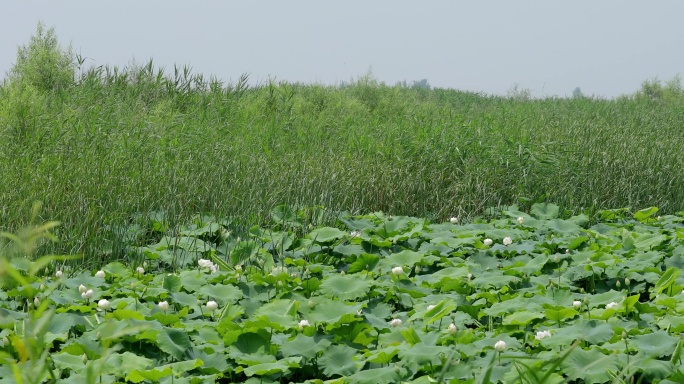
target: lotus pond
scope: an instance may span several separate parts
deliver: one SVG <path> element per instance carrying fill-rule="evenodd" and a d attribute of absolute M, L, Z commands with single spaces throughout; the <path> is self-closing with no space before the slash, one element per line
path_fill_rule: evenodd
<path fill-rule="evenodd" d="M 624 209 L 600 211 L 596 216 L 566 216 L 553 204 L 534 204 L 528 213 L 513 206 L 490 211 L 490 216 L 463 224 L 456 218 L 444 223 L 432 223 L 420 218 L 388 215 L 378 212 L 362 216 L 340 215 L 336 227 L 302 225 L 301 211 L 280 207 L 273 212 L 275 224 L 268 228 L 254 227 L 238 236 L 230 221 L 200 216 L 184 228 L 170 229 L 161 218 L 147 227 L 133 221 L 129 226 L 110 229 L 128 233 L 128 258 L 89 271 L 51 258 L 7 257 L 2 258 L 0 306 L 0 379 L 5 383 L 379 383 L 608 383 L 684 383 L 681 354 L 684 325 L 684 281 L 679 273 L 684 263 L 684 218 L 681 214 L 658 217 L 656 207 L 632 213 Z"/>

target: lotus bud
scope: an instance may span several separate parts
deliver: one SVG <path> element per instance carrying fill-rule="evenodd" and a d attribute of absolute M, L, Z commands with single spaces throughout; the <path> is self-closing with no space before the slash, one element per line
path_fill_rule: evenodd
<path fill-rule="evenodd" d="M 208 301 L 206 304 L 207 309 L 211 311 L 215 311 L 218 307 L 218 306 L 217 302 L 213 301 Z"/>
<path fill-rule="evenodd" d="M 102 310 L 105 310 L 109 308 L 110 307 L 110 303 L 109 301 L 105 299 L 102 299 L 98 301 L 98 308 Z"/>
<path fill-rule="evenodd" d="M 168 302 L 166 301 L 162 301 L 158 303 L 158 308 L 163 311 L 164 311 L 168 310 L 169 306 Z"/>

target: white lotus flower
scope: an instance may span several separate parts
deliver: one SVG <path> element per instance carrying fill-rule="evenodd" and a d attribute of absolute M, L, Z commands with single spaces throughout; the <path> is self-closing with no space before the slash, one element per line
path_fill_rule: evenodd
<path fill-rule="evenodd" d="M 287 274 L 288 272 L 287 268 L 282 266 L 276 266 L 278 267 L 274 267 L 270 273 L 271 276 L 278 276 L 281 274 Z"/>
<path fill-rule="evenodd" d="M 581 307 L 582 303 L 582 302 L 578 300 L 574 300 L 576 301 L 573 301 L 573 306 L 575 309 L 579 309 Z"/>
<path fill-rule="evenodd" d="M 198 262 L 199 267 L 202 268 L 210 268 L 214 265 L 210 260 L 204 259 L 199 259 Z"/>
<path fill-rule="evenodd" d="M 110 302 L 106 299 L 102 299 L 98 301 L 98 308 L 102 310 L 105 310 L 109 308 L 110 306 Z"/>
<path fill-rule="evenodd" d="M 536 334 L 535 339 L 540 340 L 541 340 L 546 337 L 551 337 L 551 334 L 549 330 L 545 330 L 547 331 L 538 331 Z"/>
<path fill-rule="evenodd" d="M 60 270 L 59 270 L 55 272 L 55 277 L 57 278 L 61 278 L 63 276 L 63 272 Z"/>
<path fill-rule="evenodd" d="M 613 309 L 617 310 L 619 307 L 619 303 L 615 302 L 612 302 L 606 305 L 606 309 Z"/>
<path fill-rule="evenodd" d="M 401 266 L 397 266 L 397 267 L 392 268 L 392 273 L 398 276 L 402 275 L 404 272 L 402 267 Z"/>
<path fill-rule="evenodd" d="M 145 273 L 145 269 L 142 267 L 138 267 L 137 266 L 136 271 L 139 274 L 143 274 Z"/>
<path fill-rule="evenodd" d="M 96 272 L 95 277 L 100 278 L 105 278 L 105 272 L 102 270 L 100 270 Z"/>
<path fill-rule="evenodd" d="M 34 298 L 33 302 L 36 308 L 37 307 L 40 305 L 40 300 L 37 296 L 35 297 Z"/>
<path fill-rule="evenodd" d="M 90 299 L 94 295 L 94 291 L 92 289 L 88 289 L 88 290 L 84 292 L 83 291 L 81 295 L 83 299 Z"/>
<path fill-rule="evenodd" d="M 521 217 L 518 217 L 517 220 L 518 224 L 521 225 L 524 223 L 524 219 L 521 215 Z"/>
<path fill-rule="evenodd" d="M 350 232 L 350 237 L 352 237 L 352 238 L 361 236 L 361 232 L 359 231 L 354 231 Z"/>
<path fill-rule="evenodd" d="M 512 244 L 512 238 L 510 237 L 505 237 L 503 240 L 503 245 L 507 246 Z"/>
<path fill-rule="evenodd" d="M 450 334 L 454 334 L 457 330 L 456 324 L 452 323 L 448 325 L 448 331 Z"/>
<path fill-rule="evenodd" d="M 499 352 L 503 352 L 506 348 L 506 344 L 505 341 L 501 340 L 500 340 L 496 342 L 494 346 L 495 350 Z"/>
<path fill-rule="evenodd" d="M 435 308 L 435 305 L 428 305 L 427 307 L 427 311 L 429 311 Z"/>
<path fill-rule="evenodd" d="M 468 273 L 466 276 L 467 280 L 469 281 L 471 280 L 473 275 L 471 274 L 473 273 Z"/>
<path fill-rule="evenodd" d="M 451 217 L 449 220 L 451 224 L 457 224 L 459 222 L 459 218 L 457 217 Z"/>
<path fill-rule="evenodd" d="M 393 319 L 389 322 L 390 326 L 394 327 L 398 327 L 402 325 L 402 320 L 397 318 L 398 319 Z"/>
<path fill-rule="evenodd" d="M 484 245 L 487 246 L 491 246 L 493 244 L 493 240 L 490 238 L 486 238 L 483 242 Z"/>
<path fill-rule="evenodd" d="M 217 310 L 218 306 L 217 302 L 213 301 L 208 301 L 206 304 L 207 309 L 211 311 Z"/>
<path fill-rule="evenodd" d="M 85 293 L 87 291 L 87 287 L 81 284 L 78 289 L 79 289 L 80 294 L 81 293 Z"/>
<path fill-rule="evenodd" d="M 299 331 L 304 329 L 304 327 L 310 326 L 310 322 L 309 324 L 308 320 L 301 320 L 298 324 Z"/>
<path fill-rule="evenodd" d="M 166 301 L 162 301 L 158 303 L 158 308 L 163 311 L 164 311 L 168 310 L 169 306 L 168 302 Z"/>

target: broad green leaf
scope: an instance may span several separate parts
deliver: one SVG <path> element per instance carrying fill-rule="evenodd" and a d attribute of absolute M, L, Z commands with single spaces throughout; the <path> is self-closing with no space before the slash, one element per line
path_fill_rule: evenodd
<path fill-rule="evenodd" d="M 334 375 L 349 376 L 357 372 L 364 363 L 363 360 L 358 361 L 355 357 L 358 350 L 343 344 L 339 345 L 332 345 L 328 347 L 318 359 L 318 363 L 323 370 L 323 373 L 329 377 Z"/>
<path fill-rule="evenodd" d="M 654 332 L 642 335 L 633 336 L 629 341 L 630 346 L 643 353 L 648 356 L 656 357 L 658 358 L 667 355 L 674 354 L 676 345 L 680 339 L 671 336 L 666 332 L 662 330 L 659 330 Z"/>
<path fill-rule="evenodd" d="M 441 359 L 446 358 L 451 351 L 450 348 L 443 346 L 429 346 L 422 342 L 420 342 L 405 350 L 399 352 L 399 357 L 404 361 L 419 366 L 428 365 L 426 364 L 436 365 L 440 363 Z"/>
<path fill-rule="evenodd" d="M 607 370 L 618 371 L 620 366 L 616 356 L 612 355 L 605 355 L 596 349 L 585 350 L 580 348 L 575 348 L 561 364 L 562 370 L 568 375 L 569 379 L 574 380 L 578 379 L 590 384 L 603 383 L 607 382 L 612 379 Z"/>
<path fill-rule="evenodd" d="M 352 263 L 349 266 L 348 272 L 351 274 L 359 272 L 366 270 L 371 271 L 376 267 L 380 259 L 379 256 L 371 254 L 363 253 Z"/>
<path fill-rule="evenodd" d="M 270 333 L 258 331 L 256 332 L 241 332 L 235 341 L 230 347 L 231 351 L 235 351 L 244 354 L 249 354 L 266 353 L 270 352 Z"/>
<path fill-rule="evenodd" d="M 581 232 L 582 228 L 573 222 L 569 220 L 554 219 L 549 221 L 545 224 L 546 228 L 547 228 L 554 232 L 564 235 L 575 235 Z"/>
<path fill-rule="evenodd" d="M 549 219 L 554 219 L 558 217 L 559 212 L 559 208 L 557 205 L 548 203 L 536 203 L 532 205 L 530 212 L 533 215 L 538 219 L 542 220 Z"/>
<path fill-rule="evenodd" d="M 656 233 L 645 233 L 638 236 L 634 241 L 634 246 L 638 249 L 647 251 L 659 246 L 667 239 L 667 235 Z"/>
<path fill-rule="evenodd" d="M 186 332 L 180 329 L 164 327 L 157 335 L 157 343 L 160 349 L 178 360 L 182 359 L 186 351 L 192 347 L 192 344 Z"/>
<path fill-rule="evenodd" d="M 72 370 L 77 373 L 83 370 L 85 366 L 81 355 L 75 355 L 67 353 L 58 353 L 54 354 L 51 354 L 51 358 L 57 368 L 58 369 L 63 370 L 67 369 Z"/>
<path fill-rule="evenodd" d="M 564 334 L 570 334 L 574 335 L 576 339 L 581 339 L 593 344 L 599 344 L 608 341 L 613 337 L 614 333 L 613 327 L 606 323 L 606 322 L 594 320 L 583 320 L 571 326 L 563 328 L 557 331 Z"/>
<path fill-rule="evenodd" d="M 650 217 L 656 213 L 660 210 L 656 207 L 652 206 L 652 207 L 647 208 L 637 211 L 634 215 L 634 219 L 641 221 L 643 221 Z"/>
<path fill-rule="evenodd" d="M 122 263 L 118 262 L 113 262 L 103 266 L 102 270 L 106 272 L 107 275 L 112 275 L 117 276 L 121 278 L 125 278 L 131 276 L 132 273 L 131 268 L 126 267 Z"/>
<path fill-rule="evenodd" d="M 299 334 L 293 340 L 287 341 L 281 345 L 280 350 L 285 357 L 294 356 L 301 356 L 307 359 L 312 359 L 314 358 L 331 344 L 330 338 L 319 335 L 315 335 L 312 337 Z"/>
<path fill-rule="evenodd" d="M 347 322 L 352 320 L 357 316 L 357 312 L 361 309 L 361 304 L 348 305 L 343 302 L 333 300 L 324 302 L 315 305 L 314 309 L 310 311 L 308 315 L 309 321 L 322 322 L 331 324 L 346 320 Z"/>
<path fill-rule="evenodd" d="M 97 334 L 99 339 L 110 339 L 114 340 L 126 336 L 134 335 L 152 327 L 154 323 L 145 321 L 138 321 L 131 319 L 129 320 L 125 320 L 114 322 L 107 322 L 101 323 L 97 329 Z"/>
<path fill-rule="evenodd" d="M 412 326 L 407 328 L 400 331 L 401 334 L 408 343 L 413 346 L 421 341 L 419 336 Z"/>
<path fill-rule="evenodd" d="M 321 293 L 342 300 L 354 300 L 367 295 L 372 283 L 372 282 L 364 279 L 358 275 L 330 275 L 324 279 L 320 286 Z"/>
<path fill-rule="evenodd" d="M 133 370 L 129 372 L 126 376 L 126 380 L 131 382 L 138 383 L 148 380 L 153 382 L 157 382 L 164 378 L 173 375 L 172 368 L 168 367 L 163 369 L 137 370 Z"/>
<path fill-rule="evenodd" d="M 449 314 L 456 309 L 456 305 L 450 300 L 446 299 L 441 301 L 432 308 L 426 311 L 423 316 L 424 325 L 428 325 L 441 319 L 445 316 Z"/>
<path fill-rule="evenodd" d="M 243 298 L 243 294 L 240 289 L 232 285 L 214 284 L 216 285 L 206 285 L 199 290 L 199 292 L 202 296 L 208 300 L 215 300 L 221 307 L 229 303 L 233 303 Z"/>
<path fill-rule="evenodd" d="M 294 326 L 297 323 L 295 317 L 299 308 L 300 304 L 298 301 L 285 299 L 275 299 L 270 302 L 265 304 L 256 310 L 253 315 L 255 317 L 263 316 L 275 323 L 288 327 Z"/>
<path fill-rule="evenodd" d="M 349 376 L 350 383 L 367 384 L 383 384 L 396 383 L 401 381 L 396 368 L 391 366 L 386 366 L 388 367 L 366 369 Z"/>
<path fill-rule="evenodd" d="M 182 285 L 181 283 L 181 279 L 177 276 L 173 275 L 167 275 L 163 277 L 162 287 L 171 293 L 178 292 L 179 292 Z"/>
<path fill-rule="evenodd" d="M 403 251 L 391 255 L 388 259 L 389 263 L 394 266 L 406 266 L 411 267 L 422 260 L 424 254 L 416 252 L 409 250 L 403 250 Z"/>
<path fill-rule="evenodd" d="M 535 312 L 525 311 L 519 311 L 506 316 L 503 320 L 503 325 L 526 325 L 534 320 L 539 319 L 544 317 L 544 314 Z"/>
<path fill-rule="evenodd" d="M 256 375 L 261 376 L 271 375 L 281 373 L 285 373 L 289 372 L 290 368 L 294 368 L 299 367 L 299 363 L 301 359 L 300 355 L 279 360 L 275 362 L 258 364 L 250 366 L 244 369 L 245 375 L 250 376 Z"/>
<path fill-rule="evenodd" d="M 577 311 L 571 308 L 561 308 L 557 309 L 553 308 L 547 308 L 544 313 L 545 317 L 550 320 L 556 322 L 563 321 L 575 317 L 578 313 Z"/>
<path fill-rule="evenodd" d="M 321 227 L 310 232 L 307 237 L 313 240 L 318 243 L 327 243 L 336 241 L 345 238 L 347 234 L 339 229 L 331 227 Z"/>

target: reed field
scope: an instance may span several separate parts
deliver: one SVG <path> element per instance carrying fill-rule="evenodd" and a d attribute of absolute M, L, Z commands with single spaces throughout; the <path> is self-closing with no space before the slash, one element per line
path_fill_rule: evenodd
<path fill-rule="evenodd" d="M 268 224 L 270 210 L 279 205 L 324 207 L 330 212 L 347 211 L 355 214 L 376 211 L 442 220 L 455 215 L 466 220 L 483 214 L 488 207 L 516 204 L 528 208 L 533 202 L 554 201 L 568 214 L 611 208 L 658 206 L 664 214 L 684 210 L 684 101 L 680 83 L 647 82 L 635 94 L 613 100 L 552 98 L 542 99 L 489 96 L 448 89 L 428 89 L 384 85 L 368 74 L 340 87 L 273 81 L 250 87 L 245 76 L 229 84 L 194 73 L 188 68 L 158 69 L 153 62 L 121 68 L 109 67 L 81 68 L 82 58 L 59 45 L 54 31 L 41 29 L 19 51 L 15 65 L 7 74 L 0 88 L 0 226 L 9 232 L 23 226 L 34 201 L 43 201 L 42 217 L 62 222 L 57 236 L 62 240 L 52 252 L 108 257 L 119 236 L 108 229 L 113 225 L 130 222 L 135 215 L 163 212 L 173 222 L 183 222 L 199 212 L 229 218 L 241 225 Z"/>

